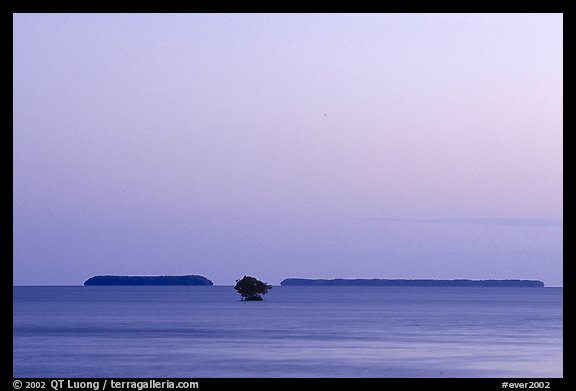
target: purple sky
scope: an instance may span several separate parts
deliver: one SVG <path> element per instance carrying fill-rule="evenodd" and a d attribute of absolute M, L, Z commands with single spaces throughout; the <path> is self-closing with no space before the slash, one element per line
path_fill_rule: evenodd
<path fill-rule="evenodd" d="M 202 274 L 219 284 L 229 285 L 247 273 L 277 285 L 285 277 L 348 278 L 513 278 L 540 279 L 550 286 L 562 286 L 563 228 L 563 20 L 561 14 L 283 14 L 177 14 L 15 14 L 14 19 L 14 193 L 14 285 L 76 285 L 95 274 Z"/>

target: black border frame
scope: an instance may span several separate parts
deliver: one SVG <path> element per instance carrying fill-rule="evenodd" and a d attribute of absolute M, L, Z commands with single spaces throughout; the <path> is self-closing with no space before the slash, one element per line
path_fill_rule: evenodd
<path fill-rule="evenodd" d="M 413 0 L 401 2 L 385 2 L 341 3 L 340 9 L 334 2 L 324 2 L 315 4 L 287 3 L 231 3 L 224 5 L 217 3 L 202 3 L 198 4 L 173 2 L 169 3 L 140 3 L 134 7 L 118 2 L 95 3 L 77 2 L 68 4 L 48 2 L 10 4 L 10 13 L 6 13 L 2 25 L 6 31 L 4 37 L 13 37 L 13 13 L 134 12 L 152 12 L 156 13 L 177 12 L 216 12 L 247 13 L 288 12 L 292 13 L 357 12 L 385 12 L 389 13 L 406 12 L 438 13 L 442 12 L 455 13 L 462 12 L 479 13 L 561 13 L 565 16 L 571 14 L 566 0 L 481 0 L 475 3 L 461 0 Z M 564 368 L 564 378 L 538 379 L 512 378 L 385 378 L 374 379 L 356 378 L 333 379 L 319 378 L 302 379 L 298 378 L 271 378 L 169 379 L 174 381 L 183 380 L 198 381 L 201 389 L 216 388 L 223 386 L 237 387 L 256 386 L 295 386 L 363 388 L 390 387 L 406 387 L 454 389 L 461 390 L 468 387 L 487 389 L 502 389 L 502 382 L 517 382 L 546 381 L 550 382 L 550 389 L 563 389 L 573 383 L 572 376 L 566 363 L 566 347 L 572 347 L 573 338 L 568 330 L 574 330 L 572 314 L 575 307 L 571 295 L 572 291 L 566 284 L 568 278 L 564 277 Z M 13 329 L 13 245 L 13 231 L 1 236 L 9 242 L 0 246 L 5 254 L 2 276 L 9 280 L 3 285 L 4 309 L 11 312 L 8 323 Z M 3 363 L 0 373 L 5 389 L 18 389 L 13 386 L 13 345 L 12 336 L 4 335 L 2 343 Z M 6 150 L 5 157 L 9 180 L 12 187 L 14 177 L 12 156 L 13 130 L 2 145 Z M 3 227 L 13 227 L 13 197 L 3 203 L 7 223 Z M 24 382 L 34 380 L 45 381 L 48 389 L 50 379 L 18 379 Z M 13 112 L 3 118 L 10 118 L 13 126 Z M 564 262 L 564 276 L 570 270 Z M 103 380 L 95 378 L 85 378 L 86 381 Z M 125 380 L 143 381 L 147 378 Z M 13 84 L 10 89 L 3 89 L 13 91 Z"/>

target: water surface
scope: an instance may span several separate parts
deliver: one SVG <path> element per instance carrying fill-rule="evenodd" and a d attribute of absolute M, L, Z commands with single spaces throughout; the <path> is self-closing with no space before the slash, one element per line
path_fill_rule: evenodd
<path fill-rule="evenodd" d="M 166 286 L 80 286 L 76 287 L 14 287 L 14 377 L 410 377 L 562 377 L 562 288 L 370 287 L 274 287 L 262 302 L 241 302 L 232 287 Z"/>

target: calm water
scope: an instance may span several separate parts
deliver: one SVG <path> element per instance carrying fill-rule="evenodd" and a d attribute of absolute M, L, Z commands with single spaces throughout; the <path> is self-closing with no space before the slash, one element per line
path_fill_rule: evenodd
<path fill-rule="evenodd" d="M 562 377 L 562 288 L 323 287 L 274 287 L 262 302 L 241 302 L 232 287 L 14 287 L 14 377 L 394 377 Z"/>

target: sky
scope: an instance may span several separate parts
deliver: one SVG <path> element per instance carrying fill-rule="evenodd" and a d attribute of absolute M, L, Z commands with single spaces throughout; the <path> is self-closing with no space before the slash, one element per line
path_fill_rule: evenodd
<path fill-rule="evenodd" d="M 275 285 L 285 278 L 402 278 L 539 279 L 549 286 L 563 286 L 563 14 L 13 14 L 13 279 L 15 285 L 79 285 L 92 275 L 204 275 L 219 285 L 230 285 L 247 273 Z"/>

